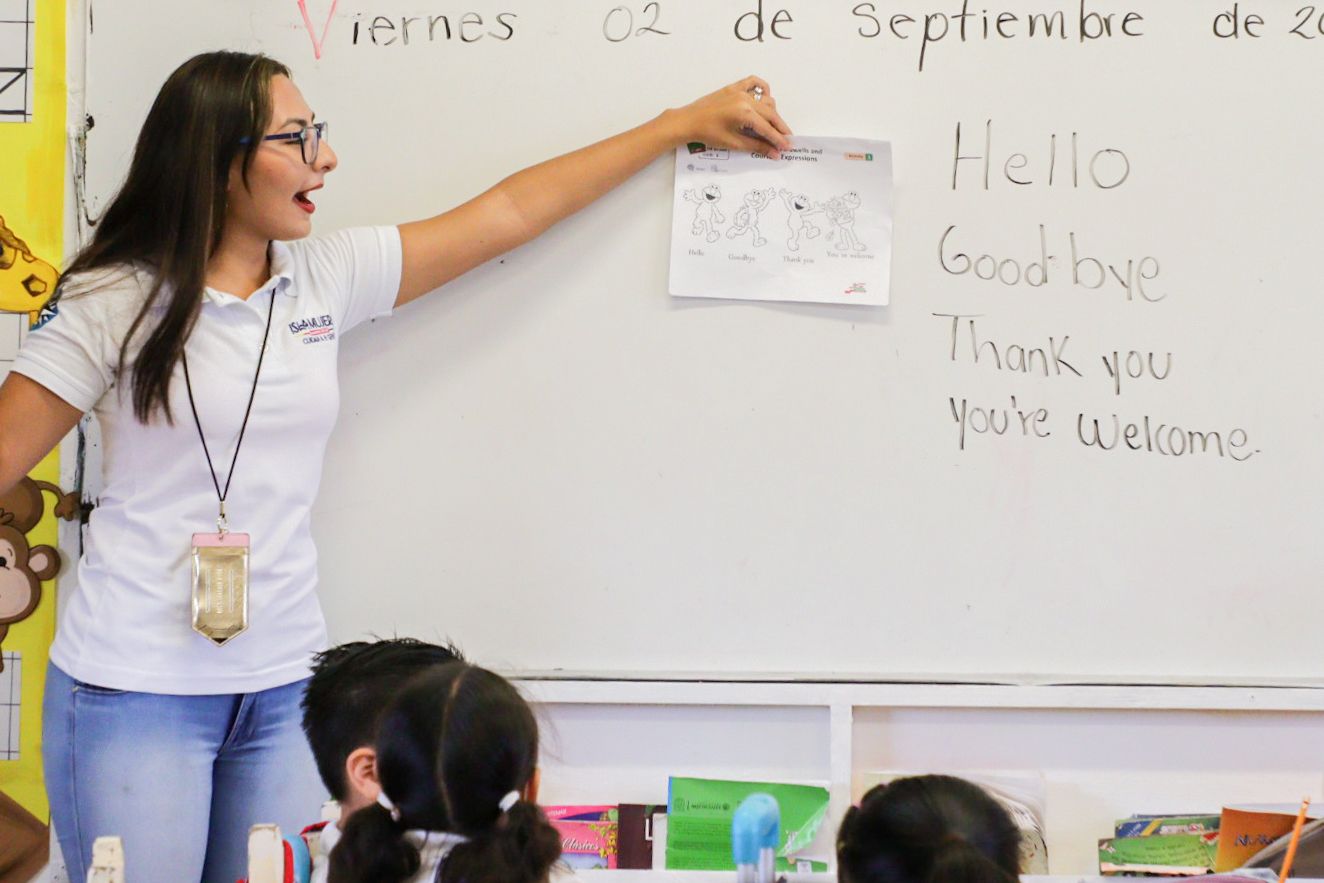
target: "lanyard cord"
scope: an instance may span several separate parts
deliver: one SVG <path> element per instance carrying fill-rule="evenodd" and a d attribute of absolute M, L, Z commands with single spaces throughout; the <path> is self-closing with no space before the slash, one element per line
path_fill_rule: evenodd
<path fill-rule="evenodd" d="M 250 394 L 224 490 L 221 488 L 200 423 L 191 384 L 186 353 L 181 353 L 190 407 L 217 494 L 220 506 L 220 512 L 217 521 L 218 532 L 223 535 L 229 530 L 225 512 L 225 503 L 251 410 L 266 349 L 273 317 L 276 291 L 272 288 L 266 327 Z"/>

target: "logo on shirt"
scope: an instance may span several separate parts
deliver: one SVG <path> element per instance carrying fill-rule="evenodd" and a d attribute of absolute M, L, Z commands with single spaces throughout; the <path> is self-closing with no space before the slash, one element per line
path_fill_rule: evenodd
<path fill-rule="evenodd" d="M 289 323 L 288 327 L 291 334 L 300 339 L 301 343 L 307 345 L 336 339 L 333 317 L 329 314 L 314 316 L 306 317 Z"/>
<path fill-rule="evenodd" d="M 39 311 L 35 320 L 30 325 L 29 331 L 36 331 L 48 323 L 58 315 L 59 311 L 58 303 L 48 301 Z"/>

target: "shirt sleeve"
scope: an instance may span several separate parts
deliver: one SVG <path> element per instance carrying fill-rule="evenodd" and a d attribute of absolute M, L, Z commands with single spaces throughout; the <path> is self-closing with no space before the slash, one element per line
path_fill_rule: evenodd
<path fill-rule="evenodd" d="M 390 314 L 398 295 L 402 270 L 402 248 L 398 228 L 393 226 L 351 228 L 339 231 L 329 236 L 300 242 L 298 246 L 304 249 L 310 270 L 324 283 L 335 305 L 337 326 L 341 334 L 368 320 Z"/>
<path fill-rule="evenodd" d="M 112 330 L 106 327 L 98 293 L 61 298 L 42 315 L 43 322 L 26 336 L 11 370 L 34 381 L 82 412 L 91 411 L 113 383 L 118 355 Z"/>

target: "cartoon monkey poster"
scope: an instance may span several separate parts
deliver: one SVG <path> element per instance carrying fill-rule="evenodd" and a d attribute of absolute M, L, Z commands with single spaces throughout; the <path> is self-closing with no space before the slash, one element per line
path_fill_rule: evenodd
<path fill-rule="evenodd" d="M 49 545 L 30 545 L 27 535 L 42 519 L 45 506 L 43 491 L 56 497 L 51 513 L 68 521 L 78 517 L 80 505 L 76 495 L 65 493 L 55 484 L 24 477 L 13 490 L 0 496 L 0 653 L 11 626 L 32 616 L 41 600 L 41 582 L 52 578 L 59 572 L 61 560 L 57 549 Z M 0 654 L 0 671 L 4 670 L 4 656 Z"/>

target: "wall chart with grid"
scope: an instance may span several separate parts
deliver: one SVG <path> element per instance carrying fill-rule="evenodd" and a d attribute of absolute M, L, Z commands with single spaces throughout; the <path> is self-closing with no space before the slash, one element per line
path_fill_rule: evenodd
<path fill-rule="evenodd" d="M 33 114 L 33 93 L 35 54 L 35 0 L 0 0 L 0 122 L 30 122 Z"/>
<path fill-rule="evenodd" d="M 0 761 L 19 760 L 22 665 L 22 655 L 17 652 L 5 652 L 0 654 L 3 658 L 4 668 L 0 673 Z"/>

